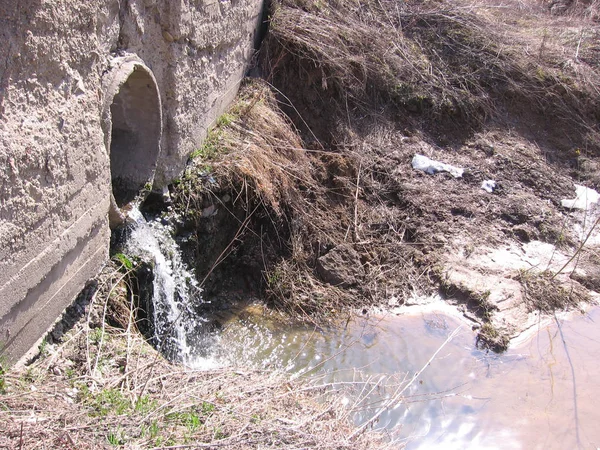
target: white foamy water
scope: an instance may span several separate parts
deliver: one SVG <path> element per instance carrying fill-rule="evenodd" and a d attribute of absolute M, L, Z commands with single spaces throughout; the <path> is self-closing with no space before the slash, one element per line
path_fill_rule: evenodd
<path fill-rule="evenodd" d="M 171 226 L 163 224 L 159 219 L 147 221 L 137 207 L 128 214 L 134 222 L 127 244 L 127 253 L 150 263 L 153 267 L 153 319 L 157 346 L 168 358 L 178 361 L 191 368 L 212 368 L 219 365 L 211 355 L 204 354 L 210 347 L 215 337 L 204 330 L 203 325 L 207 322 L 193 309 L 203 302 L 200 288 L 193 270 L 187 266 L 183 260 L 181 251 L 174 238 Z"/>

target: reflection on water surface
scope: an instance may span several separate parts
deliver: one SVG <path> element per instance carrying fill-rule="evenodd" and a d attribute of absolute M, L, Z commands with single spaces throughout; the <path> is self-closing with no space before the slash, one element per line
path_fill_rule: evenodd
<path fill-rule="evenodd" d="M 599 417 L 596 396 L 600 391 L 600 309 L 595 309 L 586 315 L 541 328 L 534 338 L 502 355 L 478 351 L 474 345 L 475 336 L 468 325 L 453 317 L 432 313 L 415 316 L 397 316 L 356 319 L 340 329 L 295 328 L 283 330 L 258 317 L 231 322 L 220 337 L 218 355 L 220 360 L 283 368 L 299 376 L 311 376 L 312 383 L 326 385 L 331 389 L 346 396 L 343 400 L 358 426 L 377 416 L 372 426 L 386 428 L 411 449 L 563 449 L 600 447 L 600 426 L 596 425 Z M 403 400 L 388 404 L 395 396 Z"/>

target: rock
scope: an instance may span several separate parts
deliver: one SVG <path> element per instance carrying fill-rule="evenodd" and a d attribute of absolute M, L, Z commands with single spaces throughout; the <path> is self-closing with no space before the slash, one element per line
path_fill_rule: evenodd
<path fill-rule="evenodd" d="M 578 282 L 585 287 L 596 292 L 600 292 L 600 268 L 594 265 L 586 264 L 584 260 L 585 268 L 578 267 L 571 272 L 570 278 Z"/>
<path fill-rule="evenodd" d="M 365 276 L 365 272 L 360 260 L 360 256 L 351 245 L 345 244 L 336 247 L 317 260 L 317 271 L 322 280 L 332 285 L 336 286 L 347 287 L 355 285 Z"/>
<path fill-rule="evenodd" d="M 217 210 L 215 205 L 211 205 L 206 208 L 203 209 L 201 214 L 202 218 L 208 218 L 213 216 L 216 214 Z"/>
<path fill-rule="evenodd" d="M 168 43 L 174 42 L 175 39 L 172 34 L 165 30 L 162 32 L 163 38 L 166 40 L 164 41 L 170 42 Z"/>

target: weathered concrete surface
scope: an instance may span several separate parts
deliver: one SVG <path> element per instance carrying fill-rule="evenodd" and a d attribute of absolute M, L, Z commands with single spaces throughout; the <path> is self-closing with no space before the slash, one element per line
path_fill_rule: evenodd
<path fill-rule="evenodd" d="M 156 185 L 164 185 L 182 170 L 188 154 L 200 145 L 207 129 L 233 97 L 253 52 L 253 45 L 262 7 L 262 0 L 91 0 L 83 2 L 75 0 L 0 0 L 0 163 L 3 169 L 0 173 L 0 339 L 5 357 L 12 362 L 30 348 L 107 259 L 109 235 L 108 214 L 111 203 L 111 159 L 113 178 L 123 180 L 127 190 L 155 180 Z M 118 201 L 126 202 L 128 193 Z"/>

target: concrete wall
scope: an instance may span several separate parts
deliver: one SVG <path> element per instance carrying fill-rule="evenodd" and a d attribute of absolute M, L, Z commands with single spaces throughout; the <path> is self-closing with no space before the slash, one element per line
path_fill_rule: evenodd
<path fill-rule="evenodd" d="M 208 127 L 233 98 L 253 51 L 253 46 L 262 8 L 261 0 L 0 0 L 0 167 L 0 295 L 0 342 L 3 355 L 11 362 L 26 353 L 107 259 L 110 232 L 107 220 L 112 198 L 111 177 L 120 180 L 125 188 L 121 203 L 127 201 L 127 191 L 153 180 L 157 186 L 166 184 L 183 169 L 188 154 L 200 145 Z M 113 151 L 111 176 L 111 146 Z"/>

